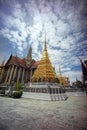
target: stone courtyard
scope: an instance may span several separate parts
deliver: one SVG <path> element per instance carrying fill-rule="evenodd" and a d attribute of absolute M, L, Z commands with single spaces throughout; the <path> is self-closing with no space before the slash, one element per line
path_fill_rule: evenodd
<path fill-rule="evenodd" d="M 87 97 L 85 96 L 69 96 L 69 98 L 65 101 L 45 101 L 29 99 L 22 98 L 20 99 L 16 99 L 4 97 L 0 97 L 0 130 L 87 130 Z"/>

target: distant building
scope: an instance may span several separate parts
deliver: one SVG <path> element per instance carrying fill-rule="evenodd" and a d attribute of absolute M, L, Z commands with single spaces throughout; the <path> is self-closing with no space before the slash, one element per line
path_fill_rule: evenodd
<path fill-rule="evenodd" d="M 69 87 L 70 86 L 70 82 L 69 77 L 62 77 L 63 79 L 63 84 L 65 87 Z"/>
<path fill-rule="evenodd" d="M 76 87 L 79 88 L 83 86 L 82 82 L 80 80 L 76 80 L 76 81 L 72 83 L 72 87 Z"/>
<path fill-rule="evenodd" d="M 70 86 L 70 82 L 69 77 L 64 76 L 63 77 L 60 69 L 60 65 L 59 68 L 59 73 L 58 77 L 60 85 L 60 86 L 69 87 Z"/>

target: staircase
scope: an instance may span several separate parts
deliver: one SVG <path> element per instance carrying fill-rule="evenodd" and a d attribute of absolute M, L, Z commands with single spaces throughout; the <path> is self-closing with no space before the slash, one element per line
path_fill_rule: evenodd
<path fill-rule="evenodd" d="M 23 92 L 22 98 L 26 98 L 33 99 L 41 100 L 54 101 L 64 101 L 68 98 L 66 94 L 55 94 L 43 93 L 39 93 L 27 92 Z"/>
<path fill-rule="evenodd" d="M 68 99 L 66 98 L 68 98 L 66 94 L 50 94 L 51 101 L 64 101 Z"/>

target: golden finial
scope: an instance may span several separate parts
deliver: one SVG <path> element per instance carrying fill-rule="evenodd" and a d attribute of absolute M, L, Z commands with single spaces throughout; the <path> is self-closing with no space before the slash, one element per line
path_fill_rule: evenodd
<path fill-rule="evenodd" d="M 45 32 L 45 36 L 44 47 L 44 51 L 47 51 L 46 42 L 46 34 Z"/>

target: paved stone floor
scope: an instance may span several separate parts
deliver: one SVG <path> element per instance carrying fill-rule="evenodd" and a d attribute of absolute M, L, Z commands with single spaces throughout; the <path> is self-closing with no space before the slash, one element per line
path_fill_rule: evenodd
<path fill-rule="evenodd" d="M 0 130 L 87 130 L 87 97 L 85 96 L 71 96 L 65 101 L 53 101 L 55 102 L 49 101 L 44 101 L 28 99 L 20 98 L 22 99 L 14 99 L 10 98 L 0 97 Z"/>

